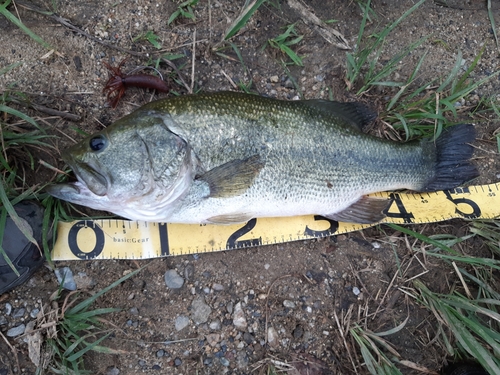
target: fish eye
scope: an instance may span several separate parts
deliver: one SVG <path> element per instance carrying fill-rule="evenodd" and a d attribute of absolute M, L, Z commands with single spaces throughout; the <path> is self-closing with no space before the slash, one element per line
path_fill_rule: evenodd
<path fill-rule="evenodd" d="M 106 138 L 105 137 L 101 135 L 98 135 L 90 139 L 89 144 L 90 149 L 97 152 L 102 150 L 106 147 L 108 143 Z"/>

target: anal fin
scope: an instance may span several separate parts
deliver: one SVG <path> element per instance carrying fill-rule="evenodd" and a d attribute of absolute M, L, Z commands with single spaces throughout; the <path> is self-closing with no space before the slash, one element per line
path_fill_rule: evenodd
<path fill-rule="evenodd" d="M 326 218 L 342 222 L 346 222 L 362 224 L 372 224 L 378 222 L 386 217 L 384 210 L 389 207 L 390 201 L 386 199 L 367 197 L 369 196 L 362 196 L 359 200 L 352 204 L 347 208 L 340 212 L 332 214 L 324 215 Z"/>

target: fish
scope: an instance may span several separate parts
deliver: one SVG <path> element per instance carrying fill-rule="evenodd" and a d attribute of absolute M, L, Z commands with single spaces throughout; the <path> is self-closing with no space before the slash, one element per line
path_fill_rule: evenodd
<path fill-rule="evenodd" d="M 46 191 L 54 197 L 91 208 L 110 212 L 130 220 L 194 224 L 229 224 L 245 222 L 253 218 L 317 215 L 336 221 L 359 223 L 376 223 L 385 218 L 390 201 L 368 195 L 372 193 L 405 189 L 420 192 L 452 189 L 478 176 L 477 168 L 471 163 L 475 133 L 474 124 L 463 124 L 447 127 L 437 139 L 427 138 L 406 142 L 396 142 L 369 135 L 362 130 L 377 117 L 373 111 L 360 102 L 337 102 L 318 99 L 290 101 L 234 92 L 215 92 L 181 96 L 150 102 L 63 152 L 62 159 L 74 172 L 77 181 L 49 186 Z"/>

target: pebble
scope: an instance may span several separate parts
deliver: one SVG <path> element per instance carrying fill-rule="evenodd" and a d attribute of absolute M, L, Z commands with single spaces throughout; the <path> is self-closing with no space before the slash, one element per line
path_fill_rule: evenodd
<path fill-rule="evenodd" d="M 353 286 L 352 291 L 357 297 L 360 293 L 360 291 L 358 287 L 354 287 Z"/>
<path fill-rule="evenodd" d="M 31 318 L 36 318 L 40 310 L 38 308 L 34 308 L 36 309 L 31 310 L 30 315 Z"/>
<path fill-rule="evenodd" d="M 294 339 L 298 339 L 302 337 L 304 332 L 302 327 L 301 325 L 297 325 L 295 329 L 293 330 L 292 334 L 294 338 Z"/>
<path fill-rule="evenodd" d="M 174 361 L 174 365 L 177 367 L 181 365 L 182 365 L 182 360 L 178 357 L 176 357 Z"/>
<path fill-rule="evenodd" d="M 5 315 L 9 316 L 11 314 L 12 310 L 12 306 L 11 304 L 7 302 L 5 305 Z"/>
<path fill-rule="evenodd" d="M 26 328 L 24 324 L 22 324 L 18 326 L 12 328 L 7 331 L 7 336 L 10 337 L 15 337 L 23 334 Z"/>
<path fill-rule="evenodd" d="M 221 357 L 219 360 L 222 365 L 226 367 L 228 367 L 230 363 L 229 360 L 224 357 Z"/>
<path fill-rule="evenodd" d="M 184 279 L 179 275 L 175 269 L 169 269 L 171 270 L 167 270 L 164 277 L 166 286 L 171 289 L 178 289 L 182 287 L 184 283 Z"/>
<path fill-rule="evenodd" d="M 64 267 L 62 268 L 56 268 L 54 271 L 55 274 L 59 284 L 62 285 L 63 288 L 67 290 L 73 291 L 77 289 L 77 286 L 73 276 L 73 274 L 70 268 L 68 267 Z"/>
<path fill-rule="evenodd" d="M 96 283 L 94 279 L 90 277 L 84 272 L 79 272 L 74 278 L 76 285 L 79 290 L 84 289 L 92 289 L 95 285 Z"/>
<path fill-rule="evenodd" d="M 266 263 L 264 266 L 264 267 L 267 271 L 270 267 L 270 264 Z"/>
<path fill-rule="evenodd" d="M 25 308 L 16 308 L 18 309 L 14 309 L 14 311 L 12 317 L 17 319 L 18 318 L 22 318 L 24 316 L 25 312 Z"/>
<path fill-rule="evenodd" d="M 215 283 L 212 285 L 212 289 L 215 291 L 220 291 L 224 290 L 224 286 L 223 285 L 218 283 Z"/>
<path fill-rule="evenodd" d="M 210 321 L 209 328 L 212 330 L 220 330 L 221 328 L 221 324 L 220 320 L 217 319 L 211 322 Z"/>
<path fill-rule="evenodd" d="M 209 357 L 205 358 L 203 362 L 205 364 L 203 365 L 210 366 L 211 366 L 213 362 L 213 358 Z"/>
<path fill-rule="evenodd" d="M 240 330 L 245 330 L 247 327 L 247 323 L 244 312 L 241 305 L 241 302 L 238 302 L 235 306 L 234 308 L 233 323 L 236 328 Z"/>
<path fill-rule="evenodd" d="M 146 361 L 142 359 L 141 358 L 138 362 L 138 364 L 141 368 L 142 367 L 146 366 Z"/>
<path fill-rule="evenodd" d="M 213 347 L 215 347 L 219 342 L 220 338 L 220 334 L 216 333 L 214 333 L 206 335 L 206 339 L 208 344 Z"/>
<path fill-rule="evenodd" d="M 243 339 L 245 342 L 245 343 L 249 345 L 253 343 L 254 339 L 254 336 L 251 334 L 247 332 L 246 331 L 243 335 Z"/>
<path fill-rule="evenodd" d="M 7 325 L 8 323 L 8 322 L 5 316 L 1 315 L 0 316 L 0 326 L 3 325 Z"/>
<path fill-rule="evenodd" d="M 129 311 L 131 315 L 138 315 L 139 313 L 138 309 L 136 308 L 138 307 L 132 307 Z"/>
<path fill-rule="evenodd" d="M 165 355 L 165 351 L 162 349 L 161 349 L 156 352 L 156 356 L 159 358 L 163 357 Z"/>
<path fill-rule="evenodd" d="M 230 314 L 234 313 L 233 312 L 233 301 L 232 303 L 231 301 L 227 303 L 226 308 L 227 312 Z"/>
<path fill-rule="evenodd" d="M 278 347 L 279 343 L 279 339 L 278 334 L 274 327 L 273 328 L 272 326 L 268 328 L 267 336 L 268 335 L 267 339 L 268 343 L 271 348 L 274 348 Z"/>
<path fill-rule="evenodd" d="M 248 366 L 249 360 L 248 356 L 245 351 L 239 351 L 237 355 L 237 364 L 239 368 L 244 368 Z"/>
<path fill-rule="evenodd" d="M 120 370 L 116 367 L 113 366 L 109 367 L 108 367 L 106 371 L 106 375 L 118 375 L 120 374 Z"/>
<path fill-rule="evenodd" d="M 283 301 L 283 305 L 285 308 L 289 308 L 292 309 L 296 307 L 295 303 L 289 300 L 285 300 Z"/>
<path fill-rule="evenodd" d="M 175 327 L 176 331 L 180 331 L 189 325 L 189 318 L 185 316 L 181 315 L 177 317 L 175 321 Z"/>
<path fill-rule="evenodd" d="M 189 280 L 193 278 L 194 274 L 194 265 L 190 263 L 191 264 L 187 264 L 184 270 L 184 276 L 186 280 Z"/>
<path fill-rule="evenodd" d="M 279 81 L 279 77 L 276 75 L 274 75 L 270 77 L 270 82 L 274 83 L 278 83 Z"/>
<path fill-rule="evenodd" d="M 192 310 L 191 315 L 192 318 L 195 323 L 198 324 L 206 323 L 212 310 L 211 309 L 205 302 L 203 298 L 198 298 L 194 300 L 193 301 L 191 305 Z"/>

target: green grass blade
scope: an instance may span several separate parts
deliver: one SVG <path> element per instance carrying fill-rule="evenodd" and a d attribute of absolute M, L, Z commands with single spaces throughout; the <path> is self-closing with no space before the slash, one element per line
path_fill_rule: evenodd
<path fill-rule="evenodd" d="M 98 292 L 92 296 L 78 304 L 69 310 L 68 309 L 67 314 L 72 315 L 76 315 L 81 311 L 87 308 L 98 298 L 124 281 L 128 279 L 136 274 L 141 271 L 145 267 L 142 267 L 124 276 L 118 280 L 114 282 L 108 286 L 102 289 Z"/>
<path fill-rule="evenodd" d="M 251 17 L 257 10 L 266 0 L 255 0 L 244 9 L 243 9 L 241 13 L 233 22 L 229 27 L 226 32 L 223 40 L 227 40 L 234 36 L 238 32 L 242 29 Z"/>
<path fill-rule="evenodd" d="M 19 215 L 18 215 L 9 199 L 8 199 L 3 183 L 0 183 L 0 200 L 9 215 L 15 224 L 27 239 L 32 243 L 38 247 L 38 243 L 33 237 L 30 229 L 25 221 L 20 219 Z"/>
<path fill-rule="evenodd" d="M 92 343 L 85 343 L 86 346 L 84 348 L 70 356 L 65 359 L 70 363 L 75 361 L 81 357 L 86 353 L 91 350 L 108 337 L 111 333 L 108 333 L 94 342 Z"/>
<path fill-rule="evenodd" d="M 35 120 L 23 113 L 10 107 L 4 105 L 0 105 L 0 112 L 4 112 L 16 116 L 29 123 L 35 126 L 37 129 L 42 130 Z"/>
<path fill-rule="evenodd" d="M 37 35 L 34 33 L 27 27 L 16 17 L 8 10 L 6 9 L 9 4 L 12 1 L 8 0 L 0 7 L 0 13 L 5 17 L 29 36 L 36 42 L 43 46 L 45 48 L 50 50 L 54 49 L 50 45 Z"/>
<path fill-rule="evenodd" d="M 9 72 L 19 66 L 25 63 L 23 62 L 18 62 L 11 64 L 1 69 L 0 70 L 0 76 Z"/>

